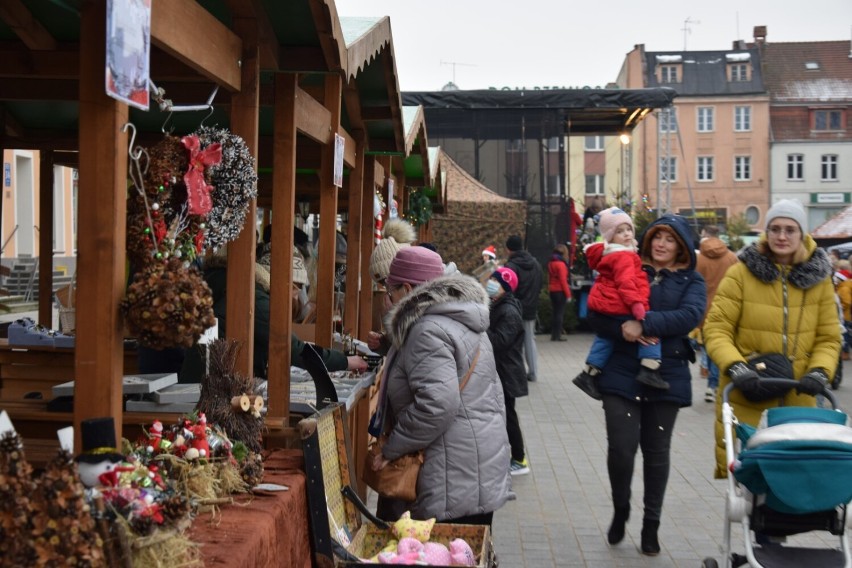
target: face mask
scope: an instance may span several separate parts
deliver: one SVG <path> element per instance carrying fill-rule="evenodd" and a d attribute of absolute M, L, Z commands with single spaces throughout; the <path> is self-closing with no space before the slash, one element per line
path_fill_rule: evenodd
<path fill-rule="evenodd" d="M 501 288 L 500 284 L 493 280 L 489 280 L 485 286 L 485 290 L 488 296 L 492 298 L 498 294 Z"/>

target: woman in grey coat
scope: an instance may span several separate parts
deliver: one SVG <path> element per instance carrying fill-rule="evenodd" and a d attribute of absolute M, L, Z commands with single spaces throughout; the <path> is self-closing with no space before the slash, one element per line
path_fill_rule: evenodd
<path fill-rule="evenodd" d="M 510 454 L 506 430 L 504 396 L 496 370 L 492 348 L 486 333 L 489 326 L 489 301 L 481 285 L 471 277 L 458 275 L 444 277 L 441 256 L 421 246 L 401 249 L 392 262 L 386 284 L 393 307 L 385 319 L 391 345 L 380 389 L 379 408 L 371 426 L 373 432 L 389 431 L 389 439 L 373 463 L 373 469 L 381 469 L 390 461 L 412 452 L 426 450 L 417 485 L 417 499 L 412 503 L 401 503 L 380 499 L 377 514 L 391 520 L 408 509 L 416 519 L 436 518 L 440 521 L 471 524 L 491 524 L 493 513 L 508 499 Z M 472 367 L 472 371 L 462 391 L 460 382 Z"/>

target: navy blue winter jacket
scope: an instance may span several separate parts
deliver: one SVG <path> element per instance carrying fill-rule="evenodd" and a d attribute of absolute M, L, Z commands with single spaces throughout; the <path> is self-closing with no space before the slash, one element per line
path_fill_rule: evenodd
<path fill-rule="evenodd" d="M 693 246 L 693 233 L 683 216 L 665 215 L 652 223 L 642 236 L 640 252 L 643 257 L 643 269 L 647 273 L 651 287 L 650 300 L 651 309 L 643 323 L 644 335 L 661 338 L 662 356 L 661 376 L 670 384 L 670 389 L 665 391 L 644 386 L 635 379 L 639 369 L 638 344 L 624 341 L 621 331 L 621 321 L 591 312 L 588 321 L 597 334 L 615 340 L 614 352 L 598 380 L 600 393 L 618 395 L 632 400 L 673 401 L 685 407 L 692 404 L 690 361 L 694 361 L 694 354 L 687 336 L 700 322 L 706 306 L 706 287 L 703 277 L 695 271 L 696 255 Z M 689 253 L 689 267 L 673 271 L 666 269 L 657 272 L 648 264 L 650 237 L 653 228 L 660 225 L 667 226 L 675 231 Z"/>

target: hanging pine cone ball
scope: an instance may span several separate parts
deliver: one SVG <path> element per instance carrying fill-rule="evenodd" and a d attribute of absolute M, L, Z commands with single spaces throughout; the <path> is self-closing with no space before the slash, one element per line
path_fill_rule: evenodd
<path fill-rule="evenodd" d="M 178 347 L 188 348 L 195 344 L 205 330 L 215 324 L 212 293 L 197 269 L 193 267 L 186 267 L 180 259 L 172 258 L 165 261 L 152 263 L 136 276 L 120 305 L 130 330 L 142 345 L 155 349 Z"/>

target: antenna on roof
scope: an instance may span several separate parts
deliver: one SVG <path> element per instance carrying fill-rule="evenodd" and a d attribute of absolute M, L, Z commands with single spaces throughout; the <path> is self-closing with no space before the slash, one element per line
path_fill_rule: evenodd
<path fill-rule="evenodd" d="M 478 65 L 472 64 L 463 63 L 452 61 L 445 61 L 441 60 L 440 63 L 442 65 L 452 65 L 453 73 L 452 80 L 453 84 L 456 84 L 456 66 L 465 66 L 474 67 Z"/>
<path fill-rule="evenodd" d="M 691 17 L 687 17 L 684 21 L 684 27 L 681 29 L 684 33 L 684 51 L 687 51 L 687 40 L 688 34 L 691 34 L 692 30 L 691 25 L 697 25 L 701 23 L 699 20 L 691 20 Z"/>

